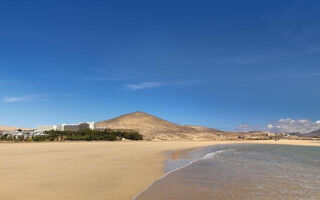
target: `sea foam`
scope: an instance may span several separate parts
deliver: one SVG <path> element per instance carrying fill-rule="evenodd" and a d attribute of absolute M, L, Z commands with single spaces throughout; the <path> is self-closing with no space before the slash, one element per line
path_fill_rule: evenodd
<path fill-rule="evenodd" d="M 166 177 L 172 173 L 185 168 L 193 164 L 194 163 L 202 160 L 213 159 L 219 154 L 230 151 L 233 151 L 233 149 L 227 149 L 225 150 L 221 150 L 209 153 L 202 157 L 198 159 L 193 160 L 191 161 L 187 164 L 172 170 L 168 172 L 159 178 L 154 181 L 145 189 L 136 195 L 132 200 L 136 200 L 142 193 L 146 191 L 153 185 L 160 180 Z"/>

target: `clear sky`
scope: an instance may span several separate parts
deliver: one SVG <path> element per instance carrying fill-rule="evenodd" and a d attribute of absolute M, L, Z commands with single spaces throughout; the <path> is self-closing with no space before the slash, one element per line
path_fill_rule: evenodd
<path fill-rule="evenodd" d="M 240 123 L 261 126 L 280 119 L 309 119 L 312 123 L 320 119 L 320 2 L 316 0 L 301 1 L 269 0 L 262 1 L 250 0 L 223 1 L 187 0 L 110 1 L 78 0 L 70 1 L 0 0 L 0 124 L 29 127 L 34 127 L 38 124 L 52 124 L 102 120 L 133 111 L 143 111 L 180 124 L 198 124 L 233 131 Z"/>

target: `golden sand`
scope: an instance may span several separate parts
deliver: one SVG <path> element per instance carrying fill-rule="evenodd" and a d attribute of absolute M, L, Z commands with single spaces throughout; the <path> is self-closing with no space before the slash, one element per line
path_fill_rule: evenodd
<path fill-rule="evenodd" d="M 106 200 L 129 200 L 149 185 L 156 179 L 163 175 L 163 163 L 166 158 L 166 152 L 201 147 L 211 145 L 229 143 L 231 142 L 216 142 L 213 141 L 209 142 L 80 142 L 50 143 L 0 143 L 0 199 L 11 200 L 57 200 L 98 200 L 102 199 Z M 298 145 L 309 145 L 320 146 L 320 142 L 289 140 L 282 140 L 280 141 L 245 141 L 249 143 L 287 144 Z M 173 156 L 179 156 L 179 152 Z"/>

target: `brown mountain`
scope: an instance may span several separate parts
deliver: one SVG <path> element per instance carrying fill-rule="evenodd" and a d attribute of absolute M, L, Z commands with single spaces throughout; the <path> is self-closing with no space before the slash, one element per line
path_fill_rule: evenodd
<path fill-rule="evenodd" d="M 95 123 L 96 127 L 104 128 L 117 129 L 129 129 L 139 131 L 143 135 L 146 140 L 212 140 L 221 139 L 220 135 L 225 132 L 205 127 L 188 125 L 187 126 L 183 126 L 167 121 L 146 113 L 142 112 L 134 112 L 117 117 L 109 120 L 99 122 Z"/>
<path fill-rule="evenodd" d="M 0 125 L 0 131 L 13 131 L 19 129 L 26 130 L 23 128 L 14 127 L 8 126 Z"/>
<path fill-rule="evenodd" d="M 305 134 L 301 135 L 303 136 L 308 137 L 320 137 L 320 130 L 318 130 Z"/>

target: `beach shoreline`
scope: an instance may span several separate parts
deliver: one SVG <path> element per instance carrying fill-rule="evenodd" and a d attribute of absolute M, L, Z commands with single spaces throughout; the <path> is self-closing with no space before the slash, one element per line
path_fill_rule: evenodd
<path fill-rule="evenodd" d="M 284 140 L 276 141 L 266 140 L 264 141 L 216 141 L 148 142 L 144 141 L 134 142 L 79 142 L 47 143 L 0 143 L 0 191 L 0 199 L 50 199 L 66 199 L 70 200 L 77 199 L 108 199 L 127 200 L 131 199 L 149 186 L 156 180 L 165 174 L 164 167 L 164 163 L 169 157 L 177 159 L 186 155 L 186 152 L 198 148 L 220 144 L 244 143 L 265 144 L 278 144 L 312 146 L 320 146 L 320 142 L 305 140 Z"/>

